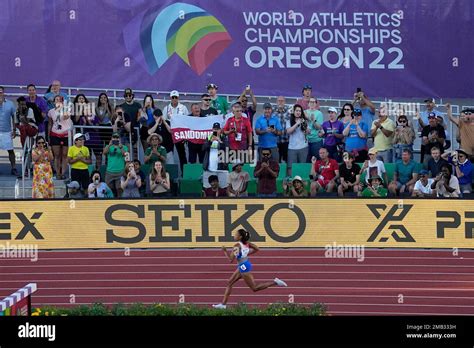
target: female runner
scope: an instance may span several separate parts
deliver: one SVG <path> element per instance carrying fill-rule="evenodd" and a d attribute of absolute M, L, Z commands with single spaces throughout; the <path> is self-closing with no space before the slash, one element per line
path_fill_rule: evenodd
<path fill-rule="evenodd" d="M 237 269 L 229 280 L 222 303 L 213 305 L 214 308 L 224 309 L 226 308 L 226 304 L 231 293 L 233 285 L 239 280 L 243 278 L 248 286 L 255 292 L 265 289 L 272 286 L 281 286 L 286 287 L 287 285 L 285 282 L 277 278 L 270 282 L 256 284 L 254 279 L 251 273 L 252 265 L 248 259 L 248 256 L 259 251 L 259 248 L 254 244 L 249 242 L 250 236 L 249 232 L 242 229 L 240 229 L 234 233 L 234 240 L 238 242 L 234 245 L 233 252 L 229 253 L 225 247 L 221 247 L 226 256 L 232 263 L 234 259 L 237 259 L 238 265 Z"/>

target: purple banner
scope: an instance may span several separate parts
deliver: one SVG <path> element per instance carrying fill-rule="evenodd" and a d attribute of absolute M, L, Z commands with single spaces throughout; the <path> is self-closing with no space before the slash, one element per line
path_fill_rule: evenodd
<path fill-rule="evenodd" d="M 48 85 L 53 79 L 60 79 L 63 85 L 83 87 L 122 88 L 200 92 L 211 82 L 219 86 L 219 93 L 240 93 L 249 83 L 256 94 L 300 96 L 302 85 L 313 85 L 313 94 L 319 97 L 351 97 L 357 87 L 361 87 L 369 96 L 390 97 L 473 97 L 474 21 L 474 2 L 470 0 L 334 0 L 279 1 L 245 0 L 186 1 L 110 0 L 95 1 L 53 0 L 0 0 L 0 84 L 28 84 Z"/>

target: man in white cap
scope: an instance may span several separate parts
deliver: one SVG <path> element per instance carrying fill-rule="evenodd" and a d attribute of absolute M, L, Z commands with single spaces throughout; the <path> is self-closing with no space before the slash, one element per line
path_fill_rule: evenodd
<path fill-rule="evenodd" d="M 67 158 L 69 163 L 71 167 L 71 180 L 79 183 L 83 191 L 85 193 L 89 185 L 89 174 L 88 167 L 92 162 L 90 155 L 89 149 L 84 145 L 85 138 L 83 134 L 78 133 L 73 136 L 74 145 L 70 147 L 69 146 Z"/>
<path fill-rule="evenodd" d="M 76 181 L 73 181 L 66 185 L 67 187 L 67 192 L 64 198 L 75 199 L 80 198 L 84 198 L 84 196 L 81 191 L 80 188 L 81 188 L 80 184 Z"/>
<path fill-rule="evenodd" d="M 172 116 L 181 115 L 189 115 L 188 108 L 183 104 L 179 102 L 180 93 L 176 90 L 172 90 L 170 94 L 170 103 L 163 109 L 163 113 L 164 121 L 171 121 Z M 174 144 L 179 158 L 181 172 L 183 172 L 184 164 L 187 164 L 186 151 L 186 144 L 184 140 L 181 141 Z"/>

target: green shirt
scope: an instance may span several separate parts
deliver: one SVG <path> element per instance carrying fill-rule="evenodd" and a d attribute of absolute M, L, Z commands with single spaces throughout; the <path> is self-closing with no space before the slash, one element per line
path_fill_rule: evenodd
<path fill-rule="evenodd" d="M 119 173 L 123 173 L 125 169 L 125 159 L 120 148 L 118 146 L 112 145 L 109 147 L 109 151 L 107 155 L 107 166 L 106 170 L 107 172 L 116 174 Z M 123 150 L 126 154 L 129 150 L 127 146 L 123 145 Z"/>
<path fill-rule="evenodd" d="M 227 114 L 228 108 L 229 110 L 229 105 L 226 98 L 221 96 L 218 96 L 216 99 L 212 100 L 211 101 L 211 106 L 220 112 L 220 114 L 224 115 Z"/>
<path fill-rule="evenodd" d="M 152 154 L 152 152 L 152 148 L 150 147 L 147 148 L 145 152 L 145 156 L 151 156 L 149 155 L 153 154 L 147 162 L 145 160 L 145 163 L 150 165 L 150 169 L 151 168 L 153 167 L 155 162 L 157 161 L 161 161 L 163 165 L 165 164 L 167 153 L 166 149 L 162 146 L 159 146 L 158 149 L 158 153 L 162 156 L 164 156 L 165 160 L 161 160 L 155 153 Z"/>
<path fill-rule="evenodd" d="M 417 173 L 418 172 L 417 167 L 417 165 L 415 161 L 411 160 L 406 164 L 401 160 L 400 160 L 396 162 L 395 168 L 395 172 L 397 172 L 397 178 L 399 182 L 403 185 L 405 184 L 412 179 L 412 177 L 413 173 Z"/>
<path fill-rule="evenodd" d="M 321 126 L 324 121 L 324 117 L 321 111 L 317 110 L 309 110 L 309 109 L 305 111 L 309 121 L 309 128 L 311 132 L 307 135 L 307 139 L 309 143 L 318 142 L 322 141 L 323 139 L 318 136 L 318 134 L 319 130 L 314 127 L 314 121 L 318 123 Z"/>
<path fill-rule="evenodd" d="M 362 192 L 362 197 L 375 197 L 374 194 L 369 188 L 365 188 Z M 387 197 L 388 191 L 387 189 L 383 187 L 379 187 L 377 190 L 377 192 L 380 196 L 381 197 Z"/>

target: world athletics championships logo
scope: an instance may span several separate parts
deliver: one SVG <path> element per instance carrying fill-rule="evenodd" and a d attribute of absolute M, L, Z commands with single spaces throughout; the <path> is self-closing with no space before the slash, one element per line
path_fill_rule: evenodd
<path fill-rule="evenodd" d="M 213 16 L 203 9 L 193 5 L 182 3 L 175 3 L 165 8 L 154 7 L 143 12 L 128 24 L 124 31 L 124 38 L 127 51 L 152 74 L 162 67 L 171 56 L 175 53 L 200 76 L 212 62 L 225 50 L 232 40 L 225 27 Z"/>

